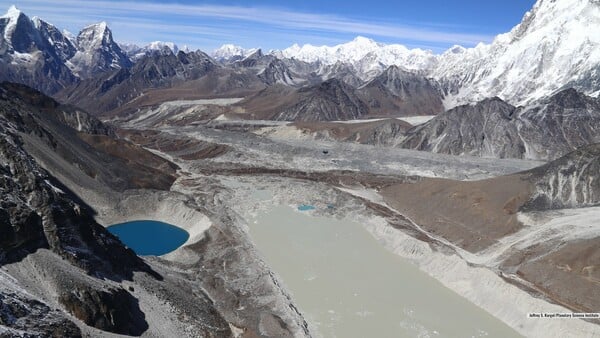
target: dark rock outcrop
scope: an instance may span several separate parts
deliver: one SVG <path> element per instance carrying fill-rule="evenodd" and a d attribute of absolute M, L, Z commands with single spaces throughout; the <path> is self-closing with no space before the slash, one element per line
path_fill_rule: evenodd
<path fill-rule="evenodd" d="M 59 183 L 44 170 L 36 162 L 24 149 L 24 145 L 18 131 L 19 116 L 0 110 L 0 131 L 3 135 L 0 145 L 0 154 L 3 164 L 0 170 L 3 175 L 0 180 L 2 195 L 0 203 L 2 207 L 0 234 L 2 249 L 2 262 L 12 262 L 20 260 L 24 256 L 40 248 L 47 248 L 90 274 L 110 278 L 130 278 L 133 270 L 151 271 L 131 250 L 125 248 L 117 239 L 94 221 L 89 208 L 74 202 L 77 198 L 61 188 Z"/>
<path fill-rule="evenodd" d="M 82 336 L 80 329 L 60 311 L 52 309 L 42 302 L 32 299 L 26 295 L 13 292 L 0 292 L 0 325 L 2 328 L 0 331 L 0 336 L 5 337 L 28 337 L 73 338 Z"/>
<path fill-rule="evenodd" d="M 105 331 L 134 336 L 138 336 L 148 329 L 148 325 L 144 319 L 144 315 L 140 310 L 136 299 L 128 292 L 121 288 L 110 288 L 103 290 L 98 290 L 86 285 L 81 285 L 65 291 L 59 297 L 59 301 L 64 307 L 68 311 L 86 324 L 99 329 Z"/>

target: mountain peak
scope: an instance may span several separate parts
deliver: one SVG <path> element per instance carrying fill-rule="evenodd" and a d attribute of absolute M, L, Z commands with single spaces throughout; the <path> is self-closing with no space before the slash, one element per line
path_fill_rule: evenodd
<path fill-rule="evenodd" d="M 108 24 L 104 21 L 101 22 L 92 24 L 85 27 L 81 30 L 80 35 L 85 32 L 87 32 L 87 34 L 93 34 L 101 36 L 107 33 L 111 33 L 110 29 L 108 28 Z"/>
<path fill-rule="evenodd" d="M 177 54 L 179 50 L 178 46 L 173 42 L 155 41 L 152 42 L 146 46 L 147 49 L 153 51 L 161 51 L 170 50 L 173 54 Z"/>
<path fill-rule="evenodd" d="M 379 45 L 379 43 L 378 43 L 372 39 L 366 37 L 360 36 L 356 36 L 351 42 L 351 43 L 365 45 Z"/>
<path fill-rule="evenodd" d="M 77 42 L 80 48 L 84 50 L 88 50 L 92 49 L 99 48 L 104 45 L 108 45 L 113 43 L 112 38 L 112 33 L 108 27 L 107 23 L 103 20 L 102 22 L 86 26 L 86 27 L 82 29 L 77 38 Z"/>
<path fill-rule="evenodd" d="M 33 47 L 41 42 L 39 34 L 36 29 L 33 21 L 13 5 L 9 9 L 6 14 L 1 17 L 0 18 L 4 23 L 0 29 L 0 32 L 10 47 L 16 51 L 23 53 L 29 52 Z"/>
<path fill-rule="evenodd" d="M 103 31 L 107 29 L 108 27 L 107 23 L 105 22 L 107 21 L 104 21 L 97 23 L 91 26 L 96 26 L 98 29 Z"/>
<path fill-rule="evenodd" d="M 256 49 L 246 49 L 240 46 L 232 44 L 225 44 L 220 47 L 212 52 L 211 56 L 218 60 L 229 60 L 235 57 L 246 57 L 256 52 Z"/>
<path fill-rule="evenodd" d="M 11 5 L 6 13 L 2 16 L 0 18 L 5 19 L 18 19 L 19 16 L 23 15 L 23 12 L 18 9 L 15 5 Z"/>

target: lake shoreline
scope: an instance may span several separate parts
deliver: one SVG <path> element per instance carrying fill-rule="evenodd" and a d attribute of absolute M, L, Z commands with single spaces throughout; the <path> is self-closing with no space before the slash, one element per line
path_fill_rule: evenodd
<path fill-rule="evenodd" d="M 505 323 L 524 336 L 533 337 L 562 337 L 575 335 L 594 337 L 600 337 L 600 326 L 582 320 L 564 319 L 536 320 L 528 317 L 529 312 L 566 313 L 572 312 L 563 307 L 539 298 L 513 283 L 509 283 L 504 278 L 488 268 L 470 265 L 466 260 L 449 250 L 433 249 L 432 244 L 415 238 L 403 231 L 395 228 L 382 217 L 365 207 L 364 200 L 349 193 L 318 183 L 272 177 L 248 177 L 244 179 L 251 184 L 249 189 L 267 189 L 275 193 L 273 199 L 251 206 L 241 207 L 240 204 L 249 204 L 248 200 L 253 193 L 243 191 L 236 185 L 237 200 L 232 201 L 239 213 L 247 215 L 248 220 L 266 205 L 282 204 L 295 207 L 304 203 L 321 207 L 309 212 L 315 215 L 338 218 L 360 223 L 383 247 L 401 257 L 409 260 L 425 273 L 439 281 L 446 287 Z M 334 200 L 337 207 L 332 209 L 325 207 Z M 290 182 L 294 184 L 292 188 Z"/>

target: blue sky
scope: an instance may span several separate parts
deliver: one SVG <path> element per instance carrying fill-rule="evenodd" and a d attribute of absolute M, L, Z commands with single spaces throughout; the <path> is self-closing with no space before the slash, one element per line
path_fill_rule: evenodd
<path fill-rule="evenodd" d="M 182 1 L 128 0 L 124 1 L 102 0 L 77 1 L 73 0 L 36 0 L 10 1 L 0 0 L 0 8 L 6 9 L 13 4 L 30 16 L 38 16 L 62 29 L 76 33 L 85 25 L 101 21 L 107 21 L 117 41 L 142 44 L 157 40 L 170 41 L 196 49 L 210 51 L 225 43 L 231 43 L 245 47 L 260 47 L 266 50 L 285 48 L 294 43 L 319 45 L 344 43 L 359 35 L 368 37 L 383 43 L 400 43 L 412 48 L 418 47 L 440 52 L 455 44 L 471 47 L 480 42 L 490 42 L 495 35 L 506 32 L 519 22 L 526 11 L 532 7 L 536 0 L 507 0 L 503 1 L 473 0 L 419 0 L 415 1 L 391 0 L 336 1 L 324 0 L 282 1 L 267 0 L 259 1 Z"/>

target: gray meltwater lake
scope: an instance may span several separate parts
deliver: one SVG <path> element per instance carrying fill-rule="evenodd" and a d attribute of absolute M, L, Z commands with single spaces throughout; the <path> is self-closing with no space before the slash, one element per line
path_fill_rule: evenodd
<path fill-rule="evenodd" d="M 250 223 L 250 234 L 266 262 L 281 278 L 309 323 L 311 330 L 322 337 L 519 337 L 518 333 L 497 319 L 452 291 L 402 258 L 386 250 L 359 224 L 330 218 L 310 216 L 306 211 L 300 211 L 289 206 L 272 206 L 269 210 L 259 213 Z"/>

